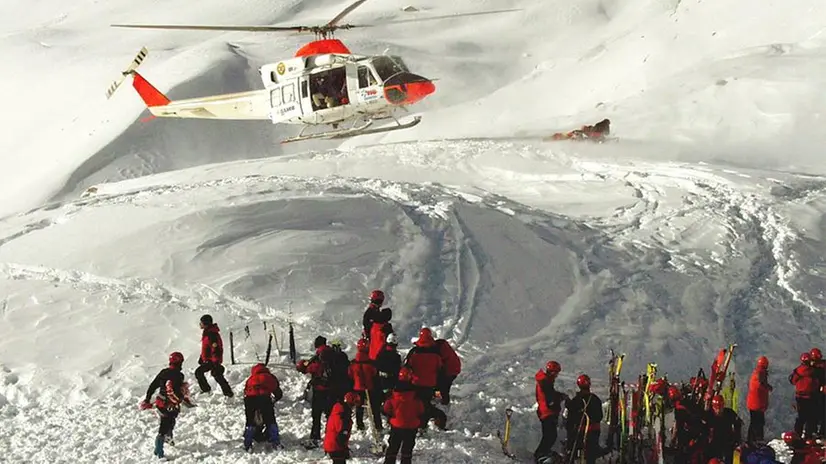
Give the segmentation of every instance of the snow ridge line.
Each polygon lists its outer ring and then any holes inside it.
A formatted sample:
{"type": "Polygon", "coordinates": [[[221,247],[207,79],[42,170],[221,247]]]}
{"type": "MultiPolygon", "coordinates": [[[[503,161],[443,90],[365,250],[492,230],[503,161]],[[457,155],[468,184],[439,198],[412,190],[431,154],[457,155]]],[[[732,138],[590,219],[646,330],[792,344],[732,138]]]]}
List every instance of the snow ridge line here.
{"type": "Polygon", "coordinates": [[[79,270],[66,270],[42,266],[11,263],[0,263],[0,276],[9,280],[25,280],[51,282],[65,284],[87,293],[107,292],[115,295],[121,303],[137,299],[146,300],[151,303],[173,305],[180,309],[195,312],[206,312],[215,310],[217,306],[225,305],[229,313],[237,318],[245,318],[253,314],[259,315],[266,314],[269,319],[287,319],[279,316],[275,310],[253,301],[246,300],[241,297],[218,291],[206,284],[193,284],[186,290],[170,287],[155,279],[134,278],[122,279],[100,276],[79,270]],[[217,297],[218,301],[210,295],[217,297]]]}

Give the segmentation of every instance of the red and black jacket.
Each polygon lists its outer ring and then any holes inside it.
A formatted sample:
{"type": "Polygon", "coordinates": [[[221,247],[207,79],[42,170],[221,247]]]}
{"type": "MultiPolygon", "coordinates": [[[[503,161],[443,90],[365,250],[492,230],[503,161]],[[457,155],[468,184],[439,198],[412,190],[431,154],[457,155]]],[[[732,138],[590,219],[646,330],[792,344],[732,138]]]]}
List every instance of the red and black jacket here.
{"type": "Polygon", "coordinates": [[[151,383],[147,390],[145,400],[148,403],[155,391],[158,391],[158,396],[155,402],[156,407],[169,409],[179,407],[179,405],[188,395],[184,387],[184,376],[181,370],[180,366],[174,367],[170,366],[161,370],[151,383]]]}
{"type": "Polygon", "coordinates": [[[348,370],[349,377],[353,382],[352,391],[361,392],[374,389],[374,380],[376,376],[376,369],[370,360],[367,352],[357,352],[355,359],[350,364],[348,370]]]}
{"type": "Polygon", "coordinates": [[[201,354],[199,360],[200,365],[209,363],[221,365],[223,361],[223,344],[219,328],[217,324],[212,324],[203,329],[201,347],[201,354]]]}
{"type": "Polygon", "coordinates": [[[278,379],[274,376],[264,364],[259,363],[252,368],[250,377],[246,381],[244,391],[245,397],[266,396],[274,395],[277,402],[283,396],[278,379]]]}
{"type": "Polygon", "coordinates": [[[409,351],[404,363],[413,370],[414,378],[413,384],[418,387],[436,387],[439,373],[442,368],[442,360],[438,345],[432,342],[429,345],[421,341],[417,341],[415,346],[409,351]]]}
{"type": "Polygon", "coordinates": [[[297,366],[297,370],[302,373],[311,375],[310,382],[314,390],[328,390],[331,388],[333,373],[333,365],[335,354],[330,346],[323,345],[316,349],[316,354],[308,361],[301,361],[297,366]]]}
{"type": "Polygon", "coordinates": [[[764,412],[767,410],[769,403],[769,394],[770,388],[767,382],[767,370],[758,367],[753,372],[750,378],[749,385],[749,389],[747,399],[747,408],[751,411],[760,411],[764,412]]]}
{"type": "Polygon", "coordinates": [[[325,452],[330,453],[346,451],[349,447],[349,440],[352,427],[351,408],[345,403],[340,401],[334,404],[327,421],[323,446],[325,452]]]}
{"type": "Polygon", "coordinates": [[[538,409],[537,414],[540,420],[543,420],[552,417],[558,417],[562,409],[563,402],[566,398],[566,395],[555,390],[555,384],[554,379],[549,376],[545,370],[540,370],[535,374],[536,383],[535,390],[538,409]]]}
{"type": "Polygon", "coordinates": [[[439,339],[435,341],[439,348],[439,352],[442,359],[442,367],[444,372],[447,376],[455,378],[457,376],[461,373],[461,360],[455,351],[445,339],[439,339]]]}
{"type": "Polygon", "coordinates": [[[404,429],[417,429],[420,424],[420,419],[424,412],[425,408],[423,402],[416,395],[415,390],[400,391],[393,391],[391,398],[386,401],[383,406],[383,412],[390,418],[389,423],[393,428],[404,429]]]}
{"type": "Polygon", "coordinates": [[[386,336],[393,332],[392,324],[389,322],[392,317],[392,310],[389,308],[383,308],[373,317],[373,321],[370,327],[368,337],[370,342],[369,349],[369,359],[375,360],[386,344],[386,336]]]}
{"type": "Polygon", "coordinates": [[[789,377],[789,382],[795,386],[795,397],[797,398],[806,399],[813,398],[815,395],[821,388],[820,381],[814,368],[807,364],[802,364],[796,368],[789,377]]]}

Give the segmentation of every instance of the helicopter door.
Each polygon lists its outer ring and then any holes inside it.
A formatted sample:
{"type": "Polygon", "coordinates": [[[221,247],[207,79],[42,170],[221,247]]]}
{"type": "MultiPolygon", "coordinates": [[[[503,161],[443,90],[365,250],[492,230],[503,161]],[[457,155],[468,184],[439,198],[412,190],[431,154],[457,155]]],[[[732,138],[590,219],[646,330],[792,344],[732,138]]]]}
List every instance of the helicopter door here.
{"type": "Polygon", "coordinates": [[[356,64],[352,63],[347,63],[345,66],[346,73],[346,77],[347,97],[349,102],[358,102],[358,93],[359,85],[358,74],[356,64]]]}
{"type": "Polygon", "coordinates": [[[271,118],[274,123],[278,123],[303,115],[298,89],[298,78],[288,80],[271,88],[270,94],[271,104],[271,118]]]}

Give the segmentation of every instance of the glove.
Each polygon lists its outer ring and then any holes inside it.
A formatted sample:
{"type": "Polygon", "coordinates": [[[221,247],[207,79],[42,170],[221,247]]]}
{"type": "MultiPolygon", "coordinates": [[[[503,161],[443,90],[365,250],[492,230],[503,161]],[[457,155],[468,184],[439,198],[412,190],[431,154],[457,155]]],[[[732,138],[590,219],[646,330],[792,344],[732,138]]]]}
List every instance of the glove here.
{"type": "Polygon", "coordinates": [[[152,406],[148,400],[143,400],[139,405],[139,409],[141,410],[145,410],[153,408],[152,407],[152,406]]]}

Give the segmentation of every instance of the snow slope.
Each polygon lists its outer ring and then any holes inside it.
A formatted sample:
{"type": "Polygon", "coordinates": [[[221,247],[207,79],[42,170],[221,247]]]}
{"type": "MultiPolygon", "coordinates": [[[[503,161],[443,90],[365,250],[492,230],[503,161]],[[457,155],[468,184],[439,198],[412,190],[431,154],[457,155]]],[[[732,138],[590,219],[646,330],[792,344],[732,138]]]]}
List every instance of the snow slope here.
{"type": "MultiPolygon", "coordinates": [[[[275,143],[292,129],[265,124],[204,121],[140,121],[140,101],[125,88],[107,103],[102,90],[143,44],[150,48],[145,75],[175,98],[257,86],[256,66],[293,52],[301,41],[291,36],[125,31],[105,27],[116,22],[306,23],[329,19],[344,6],[338,1],[251,2],[230,9],[220,2],[124,2],[5,2],[0,45],[14,67],[0,95],[16,109],[1,116],[9,132],[0,145],[3,181],[0,229],[0,449],[8,462],[142,462],[149,459],[156,419],[135,406],[171,350],[183,351],[189,376],[198,353],[197,317],[209,311],[225,332],[235,332],[239,360],[253,361],[266,343],[262,321],[275,325],[280,338],[291,307],[302,352],[319,332],[354,346],[367,291],[385,289],[401,339],[408,342],[425,324],[454,343],[465,360],[447,433],[433,432],[417,445],[417,462],[504,462],[495,434],[507,405],[515,406],[514,450],[527,457],[539,441],[533,402],[533,374],[551,357],[563,363],[562,388],[571,391],[576,374],[587,371],[605,395],[604,367],[610,347],[626,353],[629,378],[653,360],[674,380],[692,375],[729,341],[740,343],[736,364],[741,386],[755,356],[766,354],[772,361],[773,396],[768,428],[775,434],[790,426],[790,390],[784,379],[800,353],[824,340],[826,166],[821,159],[824,61],[821,2],[754,2],[470,1],[417,3],[423,14],[519,7],[525,12],[461,21],[424,23],[343,36],[353,49],[379,54],[388,47],[425,75],[438,77],[438,93],[421,106],[425,122],[406,132],[293,147],[286,153],[275,143]],[[602,118],[610,117],[621,143],[598,145],[542,142],[536,137],[602,118]]],[[[200,395],[198,408],[183,412],[176,432],[181,462],[260,462],[265,457],[240,451],[241,402],[200,395]]],[[[276,409],[287,449],[271,462],[304,462],[322,458],[295,446],[308,432],[309,410],[299,399],[304,380],[292,370],[278,370],[287,393],[276,409]]],[[[353,14],[353,23],[407,17],[401,2],[368,2],[353,14]]],[[[248,365],[229,366],[228,378],[238,392],[248,373],[248,365]]],[[[370,438],[356,434],[352,446],[362,454],[370,438]]]]}

